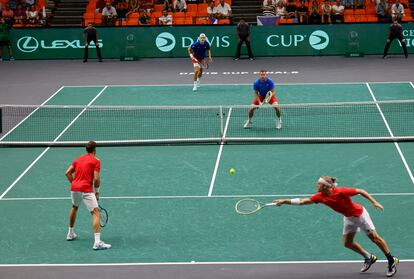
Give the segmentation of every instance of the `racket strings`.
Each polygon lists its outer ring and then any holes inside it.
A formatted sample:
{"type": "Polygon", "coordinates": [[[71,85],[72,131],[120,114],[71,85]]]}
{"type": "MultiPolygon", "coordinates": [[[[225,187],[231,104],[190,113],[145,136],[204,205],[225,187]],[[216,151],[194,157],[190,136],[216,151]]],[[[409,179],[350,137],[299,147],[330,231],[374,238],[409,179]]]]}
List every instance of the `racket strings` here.
{"type": "Polygon", "coordinates": [[[253,213],[259,210],[260,208],[260,203],[256,201],[252,200],[243,200],[239,202],[238,202],[236,206],[236,211],[241,214],[248,214],[253,213]]]}

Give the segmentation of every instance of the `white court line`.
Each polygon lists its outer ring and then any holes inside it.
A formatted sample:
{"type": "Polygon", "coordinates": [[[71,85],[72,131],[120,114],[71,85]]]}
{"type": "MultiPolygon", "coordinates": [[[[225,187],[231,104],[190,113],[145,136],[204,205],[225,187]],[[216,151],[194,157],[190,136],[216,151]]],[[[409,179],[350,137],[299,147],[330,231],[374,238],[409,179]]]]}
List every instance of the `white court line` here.
{"type": "MultiPolygon", "coordinates": [[[[208,197],[211,197],[213,190],[215,182],[218,169],[221,158],[222,151],[224,146],[224,143],[222,142],[221,141],[218,154],[212,177],[208,194],[208,197]]],[[[228,112],[228,114],[222,138],[225,138],[230,120],[230,117],[232,112],[232,108],[230,108],[228,112]]]]}
{"type": "MultiPolygon", "coordinates": [[[[414,177],[408,164],[403,153],[402,152],[398,143],[399,142],[394,142],[394,144],[397,150],[406,169],[413,185],[414,185],[414,177]]],[[[391,137],[394,137],[394,135],[382,111],[381,107],[377,104],[376,105],[378,110],[384,122],[391,137]]],[[[372,98],[375,101],[373,102],[377,102],[377,100],[369,84],[367,82],[366,85],[367,86],[372,98]]]]}
{"type": "MultiPolygon", "coordinates": [[[[184,83],[179,83],[175,84],[132,84],[128,85],[116,84],[108,84],[104,86],[111,87],[147,87],[158,86],[162,87],[173,86],[193,86],[193,84],[188,83],[182,84],[184,83]]],[[[364,85],[368,82],[342,82],[320,83],[311,82],[307,83],[277,83],[277,85],[288,85],[286,86],[295,85],[364,85]]],[[[220,84],[216,83],[206,83],[202,86],[231,86],[246,85],[250,85],[253,83],[238,83],[234,84],[230,83],[224,83],[220,84]]],[[[412,83],[409,81],[389,81],[391,82],[384,81],[379,82],[369,82],[373,84],[397,84],[412,83]]],[[[65,87],[81,88],[84,87],[101,87],[104,85],[66,85],[65,87]]]]}
{"type": "MultiPolygon", "coordinates": [[[[100,199],[112,200],[135,199],[145,200],[146,199],[204,199],[208,198],[212,199],[229,198],[243,198],[247,197],[256,198],[263,198],[286,197],[309,197],[315,194],[256,194],[247,195],[219,195],[203,196],[199,195],[191,196],[138,196],[109,196],[105,197],[105,196],[100,197],[100,199]]],[[[31,198],[17,197],[15,198],[3,198],[2,201],[27,201],[62,200],[70,200],[70,197],[33,197],[31,198]]],[[[414,193],[370,193],[370,195],[375,196],[414,196],[414,193]]]]}
{"type": "Polygon", "coordinates": [[[62,86],[48,98],[37,108],[33,111],[27,116],[22,120],[15,126],[4,135],[0,138],[0,142],[1,141],[6,137],[18,127],[23,123],[39,109],[43,106],[51,99],[56,95],[63,89],[66,87],[64,86],[62,86]]]}
{"type": "MultiPolygon", "coordinates": [[[[286,265],[293,264],[297,265],[304,264],[352,264],[356,263],[360,264],[362,260],[333,260],[331,261],[264,261],[226,262],[167,262],[127,263],[93,263],[71,264],[0,264],[0,267],[84,267],[107,266],[163,266],[186,265],[286,265]]],[[[400,259],[400,262],[414,262],[414,259],[400,259]]],[[[384,263],[389,262],[386,260],[379,260],[376,262],[384,263]]]]}
{"type": "MultiPolygon", "coordinates": [[[[2,194],[0,198],[1,201],[7,193],[14,187],[29,170],[39,161],[50,148],[51,147],[47,147],[28,167],[24,170],[2,194]]],[[[57,142],[59,139],[73,124],[84,112],[103,92],[107,87],[105,86],[88,104],[68,125],[66,127],[53,141],[53,142],[57,142]]]]}

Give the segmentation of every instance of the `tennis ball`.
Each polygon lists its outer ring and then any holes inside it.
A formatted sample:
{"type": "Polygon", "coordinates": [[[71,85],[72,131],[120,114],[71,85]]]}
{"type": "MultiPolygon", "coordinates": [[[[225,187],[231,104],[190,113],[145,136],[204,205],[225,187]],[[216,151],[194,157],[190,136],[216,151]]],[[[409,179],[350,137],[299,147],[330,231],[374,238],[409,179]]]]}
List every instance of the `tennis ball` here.
{"type": "Polygon", "coordinates": [[[235,174],[235,172],[236,172],[234,168],[231,168],[229,171],[230,174],[235,174]]]}

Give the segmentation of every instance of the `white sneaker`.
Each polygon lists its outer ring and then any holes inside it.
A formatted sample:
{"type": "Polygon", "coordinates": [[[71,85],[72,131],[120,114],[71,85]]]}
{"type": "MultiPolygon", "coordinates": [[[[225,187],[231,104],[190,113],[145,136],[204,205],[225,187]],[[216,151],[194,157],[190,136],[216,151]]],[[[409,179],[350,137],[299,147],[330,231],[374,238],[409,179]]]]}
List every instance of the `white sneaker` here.
{"type": "Polygon", "coordinates": [[[386,275],[388,277],[392,277],[396,274],[397,270],[397,266],[399,263],[399,259],[396,257],[394,257],[394,263],[390,265],[389,263],[388,268],[386,275]]]}
{"type": "Polygon", "coordinates": [[[193,87],[193,91],[197,91],[197,86],[196,83],[193,87]]]}
{"type": "Polygon", "coordinates": [[[279,119],[278,119],[276,128],[279,129],[283,128],[282,127],[282,121],[279,119]]]}
{"type": "Polygon", "coordinates": [[[249,118],[245,123],[243,127],[246,129],[251,127],[252,123],[252,122],[249,118]]]}
{"type": "Polygon", "coordinates": [[[77,234],[73,232],[74,233],[68,233],[66,239],[67,241],[71,241],[77,239],[77,234]]]}
{"type": "Polygon", "coordinates": [[[97,243],[94,243],[93,248],[93,250],[101,250],[110,249],[111,247],[111,245],[109,244],[107,244],[102,241],[101,241],[97,243]]]}

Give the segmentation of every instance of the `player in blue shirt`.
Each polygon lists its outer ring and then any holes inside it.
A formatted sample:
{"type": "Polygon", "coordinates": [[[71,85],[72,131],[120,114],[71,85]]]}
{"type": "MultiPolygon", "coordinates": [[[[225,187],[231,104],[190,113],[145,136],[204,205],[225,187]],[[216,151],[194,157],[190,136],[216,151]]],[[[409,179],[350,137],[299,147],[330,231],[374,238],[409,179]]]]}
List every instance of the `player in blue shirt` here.
{"type": "Polygon", "coordinates": [[[202,65],[206,64],[205,63],[204,60],[206,56],[206,51],[208,51],[208,58],[210,63],[212,61],[210,44],[206,41],[206,37],[204,33],[200,33],[198,40],[191,45],[188,49],[188,51],[194,67],[194,82],[193,91],[197,91],[197,89],[200,85],[200,79],[202,76],[203,70],[202,65]]]}
{"type": "Polygon", "coordinates": [[[254,114],[254,110],[265,102],[270,103],[268,104],[273,105],[276,112],[277,119],[277,124],[276,128],[281,130],[282,126],[281,112],[280,107],[277,106],[278,102],[277,97],[276,99],[275,92],[274,83],[267,75],[266,70],[260,70],[260,78],[255,81],[253,85],[254,93],[255,98],[252,103],[253,106],[249,109],[248,116],[248,120],[244,123],[244,128],[250,128],[252,124],[252,119],[254,114]]]}

